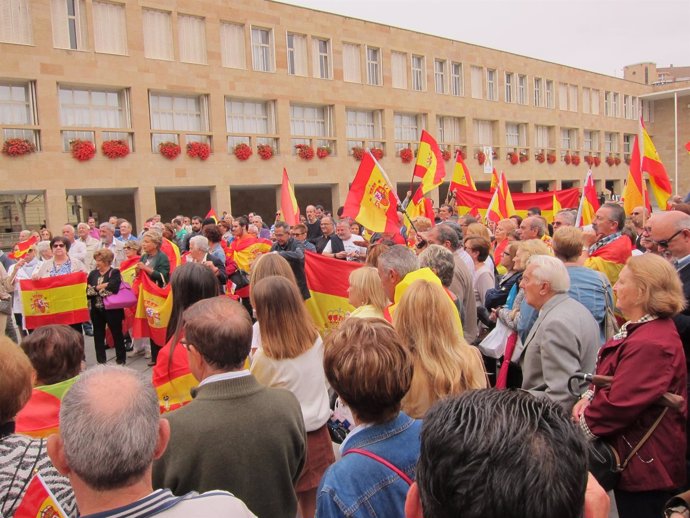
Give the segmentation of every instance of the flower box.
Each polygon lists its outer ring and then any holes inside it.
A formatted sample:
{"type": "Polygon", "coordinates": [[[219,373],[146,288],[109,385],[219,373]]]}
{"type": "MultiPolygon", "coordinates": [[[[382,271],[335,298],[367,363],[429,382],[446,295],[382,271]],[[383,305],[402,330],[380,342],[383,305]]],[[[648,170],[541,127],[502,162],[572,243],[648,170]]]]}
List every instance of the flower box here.
{"type": "Polygon", "coordinates": [[[71,140],[70,144],[72,157],[79,161],[87,161],[91,159],[95,156],[96,152],[96,148],[93,142],[86,140],[75,139],[77,140],[71,140]]]}
{"type": "Polygon", "coordinates": [[[535,157],[536,161],[540,163],[544,163],[545,161],[545,157],[544,152],[538,152],[535,157]]]}
{"type": "Polygon", "coordinates": [[[101,150],[103,154],[110,159],[125,158],[130,152],[129,145],[127,141],[119,139],[115,140],[108,140],[103,142],[101,146],[101,150]]]}
{"type": "Polygon", "coordinates": [[[409,148],[404,148],[400,150],[399,155],[403,163],[407,163],[411,162],[414,157],[413,151],[409,148]]]}
{"type": "Polygon", "coordinates": [[[240,143],[235,146],[233,150],[234,155],[241,161],[246,161],[253,153],[252,148],[248,144],[244,143],[240,143]]]}
{"type": "Polygon", "coordinates": [[[317,148],[316,153],[316,154],[319,159],[324,159],[331,155],[331,150],[329,147],[325,146],[321,146],[317,148]]]}
{"type": "Polygon", "coordinates": [[[36,151],[34,144],[26,139],[12,138],[4,141],[2,149],[2,153],[8,156],[13,157],[21,156],[32,153],[36,151]]]}
{"type": "Polygon", "coordinates": [[[563,159],[566,164],[566,165],[570,165],[572,162],[572,156],[568,153],[566,153],[563,159]]]}
{"type": "Polygon", "coordinates": [[[375,147],[370,149],[370,151],[376,160],[380,160],[383,158],[384,154],[383,150],[384,149],[375,147]]]}
{"type": "Polygon", "coordinates": [[[547,156],[547,163],[550,164],[554,164],[556,161],[556,154],[554,153],[548,153],[547,156]]]}
{"type": "Polygon", "coordinates": [[[352,156],[353,156],[355,160],[360,161],[362,160],[364,153],[364,148],[357,146],[356,146],[352,148],[352,156]]]}
{"type": "Polygon", "coordinates": [[[263,160],[268,160],[272,158],[274,154],[274,150],[272,146],[268,144],[260,144],[257,146],[257,150],[259,157],[263,160]]]}
{"type": "Polygon", "coordinates": [[[483,165],[484,164],[486,160],[486,156],[484,152],[482,151],[478,151],[476,155],[477,160],[479,165],[483,165]]]}
{"type": "Polygon", "coordinates": [[[514,165],[518,164],[520,160],[520,155],[516,152],[509,152],[507,156],[508,159],[512,165],[514,165]]]}
{"type": "Polygon", "coordinates": [[[186,149],[187,156],[191,158],[198,158],[203,161],[207,160],[211,153],[210,145],[206,143],[200,142],[191,142],[187,144],[186,149]]]}
{"type": "Polygon", "coordinates": [[[572,165],[577,166],[579,166],[581,161],[581,159],[579,155],[572,155],[572,165]]]}
{"type": "Polygon", "coordinates": [[[176,158],[180,155],[181,151],[180,145],[172,141],[167,141],[159,143],[159,153],[167,159],[172,160],[176,158]]]}
{"type": "Polygon", "coordinates": [[[600,157],[596,156],[594,157],[593,158],[593,162],[595,167],[599,167],[601,163],[601,161],[600,157]]]}
{"type": "Polygon", "coordinates": [[[614,157],[610,156],[609,155],[606,159],[606,162],[609,167],[612,167],[615,163],[614,157]]]}
{"type": "Polygon", "coordinates": [[[306,144],[299,144],[294,147],[297,149],[297,154],[301,159],[306,160],[312,160],[315,154],[314,149],[310,146],[306,144]]]}
{"type": "Polygon", "coordinates": [[[448,161],[451,159],[451,152],[448,150],[443,150],[442,152],[442,156],[443,160],[447,162],[448,161]]]}
{"type": "Polygon", "coordinates": [[[615,157],[614,160],[614,165],[618,166],[619,165],[621,164],[621,159],[619,157],[615,157]]]}

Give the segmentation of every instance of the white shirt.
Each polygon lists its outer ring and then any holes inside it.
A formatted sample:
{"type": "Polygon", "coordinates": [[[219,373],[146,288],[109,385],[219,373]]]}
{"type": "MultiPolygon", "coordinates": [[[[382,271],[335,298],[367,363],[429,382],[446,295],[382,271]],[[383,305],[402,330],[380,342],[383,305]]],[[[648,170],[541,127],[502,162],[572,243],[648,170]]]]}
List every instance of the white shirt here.
{"type": "Polygon", "coordinates": [[[200,387],[206,384],[238,378],[248,376],[251,374],[249,370],[245,369],[238,371],[232,371],[213,375],[209,376],[200,382],[198,386],[200,387]]]}
{"type": "Polygon", "coordinates": [[[77,239],[70,244],[70,248],[68,254],[71,259],[77,259],[82,262],[86,264],[87,249],[84,243],[77,239]]]}
{"type": "MultiPolygon", "coordinates": [[[[355,245],[354,242],[362,240],[361,236],[357,236],[357,238],[352,234],[348,240],[342,240],[344,247],[346,253],[348,254],[347,259],[348,261],[352,261],[357,259],[357,257],[365,257],[367,252],[366,248],[361,246],[355,245]]],[[[324,254],[332,254],[331,241],[329,241],[326,245],[323,251],[324,254]]]]}

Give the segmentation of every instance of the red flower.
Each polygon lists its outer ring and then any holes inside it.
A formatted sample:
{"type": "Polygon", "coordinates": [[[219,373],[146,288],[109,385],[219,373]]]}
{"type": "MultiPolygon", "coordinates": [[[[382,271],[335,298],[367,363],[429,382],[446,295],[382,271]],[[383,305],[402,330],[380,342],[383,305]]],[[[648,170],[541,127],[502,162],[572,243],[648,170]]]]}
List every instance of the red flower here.
{"type": "Polygon", "coordinates": [[[96,152],[96,148],[93,142],[89,141],[81,140],[77,139],[70,142],[72,156],[79,161],[87,161],[91,159],[95,156],[96,152]]]}
{"type": "Polygon", "coordinates": [[[476,156],[476,157],[478,161],[479,165],[483,165],[485,163],[486,157],[486,156],[483,151],[479,151],[476,156]]]}
{"type": "Polygon", "coordinates": [[[129,144],[124,140],[107,140],[102,143],[101,149],[103,154],[110,159],[114,159],[126,157],[130,152],[129,144]]]}
{"type": "Polygon", "coordinates": [[[316,154],[319,159],[323,159],[329,156],[331,152],[330,148],[326,146],[321,146],[317,148],[316,154]]]}
{"type": "Polygon", "coordinates": [[[601,160],[600,157],[596,156],[593,159],[593,160],[595,167],[597,167],[601,164],[601,160]]]}
{"type": "Polygon", "coordinates": [[[304,160],[309,160],[313,159],[314,155],[315,155],[314,150],[310,145],[304,144],[299,144],[294,147],[297,149],[297,155],[304,160]]]}
{"type": "Polygon", "coordinates": [[[268,144],[260,144],[257,146],[258,154],[262,160],[267,160],[271,159],[274,154],[274,150],[272,146],[268,144]]]}
{"type": "Polygon", "coordinates": [[[352,154],[355,159],[355,160],[360,161],[362,160],[364,154],[364,150],[362,147],[356,146],[352,148],[352,154]]]}
{"type": "Polygon", "coordinates": [[[538,154],[537,152],[535,159],[540,163],[544,163],[545,159],[545,157],[544,152],[539,152],[538,154]]]}
{"type": "Polygon", "coordinates": [[[444,161],[449,161],[451,157],[451,152],[448,150],[443,150],[442,153],[442,157],[444,161]]]}
{"type": "Polygon", "coordinates": [[[581,165],[580,164],[580,156],[578,155],[573,155],[572,158],[572,165],[577,166],[581,165]]]}
{"type": "Polygon", "coordinates": [[[519,161],[522,163],[526,162],[529,160],[529,156],[526,151],[521,151],[519,154],[519,161]]]}
{"type": "Polygon", "coordinates": [[[551,153],[547,154],[547,163],[550,164],[554,164],[556,161],[556,156],[554,153],[551,153]]]}
{"type": "Polygon", "coordinates": [[[467,156],[466,152],[464,151],[466,150],[461,150],[461,155],[463,160],[466,160],[467,156]]]}
{"type": "Polygon", "coordinates": [[[380,160],[383,158],[384,154],[383,149],[375,147],[370,149],[371,154],[377,159],[375,160],[380,160]]]}
{"type": "Polygon", "coordinates": [[[36,149],[33,143],[25,139],[15,138],[6,140],[3,144],[2,153],[11,157],[16,157],[35,152],[36,149]]]}
{"type": "Polygon", "coordinates": [[[606,162],[611,168],[615,163],[614,157],[610,156],[609,155],[606,159],[606,162]]]}
{"type": "Polygon", "coordinates": [[[240,160],[244,161],[248,159],[253,153],[252,148],[248,144],[244,143],[240,143],[235,146],[233,151],[236,157],[240,160]]]}
{"type": "Polygon", "coordinates": [[[170,160],[175,159],[181,152],[181,147],[176,142],[169,141],[159,143],[159,151],[161,155],[170,160]]]}
{"type": "Polygon", "coordinates": [[[570,165],[572,161],[572,158],[570,154],[569,153],[566,153],[565,157],[564,155],[564,162],[567,164],[565,165],[570,165]]]}
{"type": "Polygon", "coordinates": [[[509,152],[508,154],[508,158],[511,164],[514,165],[518,164],[518,163],[520,160],[520,158],[517,152],[509,152]]]}
{"type": "Polygon", "coordinates": [[[189,142],[186,147],[186,152],[189,157],[192,158],[198,157],[200,160],[204,161],[209,158],[211,151],[209,144],[201,142],[189,142]]]}
{"type": "Polygon", "coordinates": [[[622,160],[618,157],[615,157],[614,159],[614,163],[616,166],[620,165],[621,161],[622,160]]]}
{"type": "Polygon", "coordinates": [[[587,155],[584,157],[584,161],[591,167],[591,164],[592,166],[594,160],[592,156],[591,155],[587,155]]]}
{"type": "Polygon", "coordinates": [[[409,148],[404,148],[400,150],[399,155],[403,163],[407,163],[411,162],[414,156],[413,151],[409,148]]]}

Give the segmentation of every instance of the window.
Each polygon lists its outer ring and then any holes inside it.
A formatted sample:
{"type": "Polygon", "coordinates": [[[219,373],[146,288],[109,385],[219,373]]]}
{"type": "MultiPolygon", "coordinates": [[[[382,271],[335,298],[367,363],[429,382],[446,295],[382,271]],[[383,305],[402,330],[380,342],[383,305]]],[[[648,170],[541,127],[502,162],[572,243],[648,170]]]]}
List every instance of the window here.
{"type": "Polygon", "coordinates": [[[444,60],[438,60],[438,59],[434,61],[434,71],[435,89],[436,93],[441,94],[447,93],[447,81],[446,72],[447,62],[444,60]]]}
{"type": "Polygon", "coordinates": [[[461,120],[459,117],[447,116],[437,116],[438,139],[441,145],[460,145],[463,141],[461,130],[461,120]]]}
{"type": "Polygon", "coordinates": [[[506,125],[506,146],[516,148],[520,147],[521,148],[527,147],[527,124],[523,123],[518,123],[508,122],[506,125]]]}
{"type": "Polygon", "coordinates": [[[614,113],[613,108],[613,92],[607,91],[605,91],[604,98],[604,108],[605,108],[604,112],[606,116],[613,116],[614,113]]]}
{"type": "Polygon", "coordinates": [[[599,149],[599,136],[598,131],[588,130],[583,130],[583,150],[587,152],[597,152],[599,149]]]}
{"type": "Polygon", "coordinates": [[[252,58],[253,68],[255,71],[274,72],[273,45],[273,34],[271,29],[252,27],[251,31],[252,45],[252,58]]]}
{"type": "Polygon", "coordinates": [[[582,88],[582,109],[583,113],[591,113],[591,90],[588,88],[582,88]]]}
{"type": "Polygon", "coordinates": [[[600,90],[591,89],[591,114],[596,115],[600,114],[600,90]]]}
{"type": "MultiPolygon", "coordinates": [[[[275,115],[275,105],[274,101],[243,100],[225,97],[226,121],[226,130],[228,134],[228,148],[229,153],[239,143],[251,144],[250,135],[272,135],[276,134],[275,115]]],[[[269,144],[277,151],[277,139],[269,137],[256,138],[256,144],[269,144]]]]}
{"type": "Polygon", "coordinates": [[[85,4],[84,0],[51,0],[51,7],[53,34],[53,43],[56,48],[79,50],[85,50],[88,42],[85,4]]]}
{"type": "Polygon", "coordinates": [[[103,53],[123,55],[127,54],[127,35],[126,30],[125,7],[123,4],[116,4],[107,2],[93,1],[93,8],[94,30],[94,43],[95,51],[103,53]]]}
{"type": "Polygon", "coordinates": [[[302,144],[331,147],[332,150],[335,142],[332,138],[333,136],[332,106],[316,106],[291,104],[290,108],[291,112],[291,118],[290,122],[291,130],[293,151],[295,145],[302,144]],[[310,142],[313,138],[314,143],[310,142]]]}
{"type": "Polygon", "coordinates": [[[635,135],[629,134],[625,134],[623,137],[623,151],[626,156],[630,156],[632,152],[634,143],[635,135]]]}
{"type": "MultiPolygon", "coordinates": [[[[158,152],[158,143],[171,140],[178,142],[179,132],[201,133],[209,131],[208,116],[208,100],[206,95],[189,96],[183,95],[149,93],[151,129],[155,131],[152,135],[152,144],[154,152],[158,152]],[[168,133],[155,133],[156,130],[168,133]]],[[[188,136],[187,140],[199,140],[192,139],[188,136]]]]}
{"type": "Polygon", "coordinates": [[[506,71],[505,76],[505,103],[511,103],[515,102],[515,93],[514,74],[506,71]]]}
{"type": "Polygon", "coordinates": [[[313,46],[313,77],[324,79],[329,79],[332,77],[331,68],[331,48],[330,39],[312,38],[313,46]]]}
{"type": "Polygon", "coordinates": [[[155,10],[147,9],[143,9],[143,19],[144,51],[145,57],[153,59],[169,60],[173,60],[173,42],[171,13],[155,10]]]}
{"type": "Polygon", "coordinates": [[[611,103],[612,115],[614,117],[620,117],[621,115],[621,107],[619,101],[620,96],[619,94],[614,92],[612,98],[612,105],[611,103]]]}
{"type": "Polygon", "coordinates": [[[463,67],[461,63],[455,63],[455,62],[451,64],[451,94],[455,96],[460,96],[464,95],[463,67]]]}
{"type": "Polygon", "coordinates": [[[607,153],[618,153],[618,134],[611,132],[604,132],[604,151],[607,153]]]}
{"type": "Polygon", "coordinates": [[[362,83],[361,68],[361,46],[356,44],[344,43],[343,46],[343,79],[345,82],[362,83]]]}
{"type": "Polygon", "coordinates": [[[425,58],[422,56],[412,55],[411,69],[412,73],[412,89],[416,91],[423,91],[425,88],[425,58]]]}
{"type": "Polygon", "coordinates": [[[534,93],[533,103],[535,107],[544,107],[543,86],[543,82],[542,78],[534,78],[534,88],[533,95],[534,93]]]}
{"type": "Polygon", "coordinates": [[[524,105],[528,104],[527,81],[527,75],[518,75],[517,94],[517,103],[524,105]]]}
{"type": "Polygon", "coordinates": [[[569,110],[574,112],[578,112],[578,87],[575,85],[569,85],[569,110]]]}
{"type": "Polygon", "coordinates": [[[348,153],[352,153],[352,147],[374,147],[383,148],[384,144],[383,139],[383,118],[381,110],[357,110],[348,108],[346,111],[346,133],[348,149],[348,153]]]}
{"type": "Polygon", "coordinates": [[[369,85],[382,85],[381,70],[381,53],[380,48],[366,47],[367,65],[367,80],[369,85]]]}
{"type": "Polygon", "coordinates": [[[419,138],[420,133],[424,126],[424,117],[422,114],[410,113],[394,113],[394,133],[396,152],[404,148],[414,148],[419,138]]]}
{"type": "Polygon", "coordinates": [[[577,129],[573,128],[561,128],[561,150],[578,150],[577,139],[577,129]]]}
{"type": "Polygon", "coordinates": [[[2,135],[3,139],[16,138],[26,139],[38,146],[38,132],[24,127],[36,125],[37,119],[35,89],[35,84],[31,82],[16,83],[0,81],[0,125],[4,126],[2,135]]]}
{"type": "Polygon", "coordinates": [[[4,0],[0,2],[0,42],[20,44],[33,44],[31,18],[29,8],[29,0],[4,0]]]}
{"type": "Polygon", "coordinates": [[[558,94],[558,101],[559,109],[564,111],[568,110],[568,85],[564,83],[559,83],[558,94]]]}
{"type": "Polygon", "coordinates": [[[287,55],[288,75],[308,76],[307,65],[307,40],[306,36],[292,33],[287,33],[287,55]]]}
{"type": "Polygon", "coordinates": [[[393,51],[391,54],[392,78],[392,84],[393,88],[406,89],[408,88],[407,75],[407,54],[405,53],[393,51]]]}
{"type": "Polygon", "coordinates": [[[471,66],[471,94],[472,98],[477,99],[483,99],[483,71],[482,67],[471,66]]]}
{"type": "Polygon", "coordinates": [[[487,86],[486,96],[487,100],[496,101],[498,100],[497,85],[497,75],[495,69],[487,69],[486,76],[486,88],[487,86]]]}
{"type": "Polygon", "coordinates": [[[230,68],[242,69],[246,68],[244,25],[226,22],[221,22],[220,27],[221,49],[221,54],[222,66],[230,68]]]}
{"type": "Polygon", "coordinates": [[[494,124],[493,121],[485,120],[474,120],[474,134],[475,144],[479,146],[493,146],[494,137],[493,136],[493,128],[494,124]]]}
{"type": "Polygon", "coordinates": [[[535,125],[535,144],[536,148],[541,149],[549,149],[550,147],[549,130],[548,126],[539,125],[535,125]]]}
{"type": "Polygon", "coordinates": [[[624,95],[623,100],[624,112],[624,116],[627,120],[632,118],[632,97],[628,95],[624,95]]]}
{"type": "Polygon", "coordinates": [[[642,104],[642,117],[645,122],[654,122],[655,104],[653,100],[648,101],[643,99],[642,104]]]}
{"type": "Polygon", "coordinates": [[[554,86],[552,80],[545,80],[545,106],[550,109],[553,109],[555,104],[554,99],[554,86]]]}
{"type": "Polygon", "coordinates": [[[180,57],[181,62],[200,64],[206,64],[206,45],[205,22],[204,18],[193,16],[178,14],[177,20],[178,24],[178,29],[180,57]]]}

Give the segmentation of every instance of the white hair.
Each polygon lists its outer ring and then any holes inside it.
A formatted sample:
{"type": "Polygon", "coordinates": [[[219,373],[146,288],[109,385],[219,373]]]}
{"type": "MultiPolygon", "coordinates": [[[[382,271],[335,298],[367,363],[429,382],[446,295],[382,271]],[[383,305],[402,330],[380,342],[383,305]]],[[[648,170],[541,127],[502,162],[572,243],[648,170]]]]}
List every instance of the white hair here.
{"type": "Polygon", "coordinates": [[[101,223],[99,226],[100,229],[105,229],[113,233],[115,232],[115,226],[112,224],[108,222],[103,222],[105,223],[101,223]]]}
{"type": "Polygon", "coordinates": [[[537,280],[549,283],[553,292],[558,293],[566,293],[570,287],[570,278],[567,269],[561,261],[554,257],[546,255],[534,255],[527,261],[527,265],[535,265],[532,273],[537,280]]]}
{"type": "Polygon", "coordinates": [[[192,244],[196,248],[204,252],[204,253],[208,252],[209,248],[209,241],[205,236],[197,235],[190,238],[189,243],[191,249],[192,244]]]}

